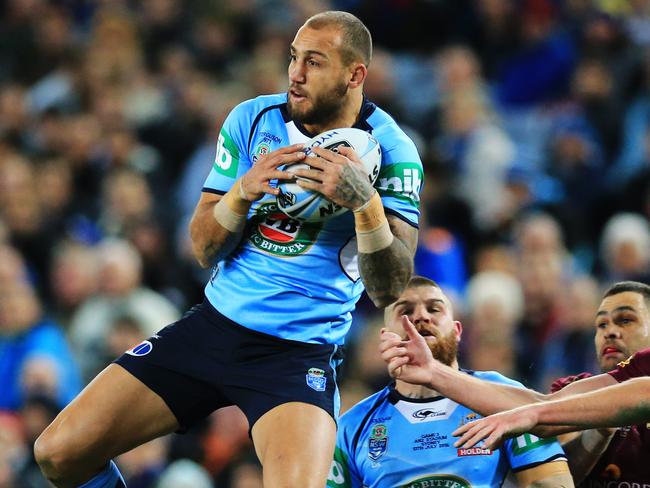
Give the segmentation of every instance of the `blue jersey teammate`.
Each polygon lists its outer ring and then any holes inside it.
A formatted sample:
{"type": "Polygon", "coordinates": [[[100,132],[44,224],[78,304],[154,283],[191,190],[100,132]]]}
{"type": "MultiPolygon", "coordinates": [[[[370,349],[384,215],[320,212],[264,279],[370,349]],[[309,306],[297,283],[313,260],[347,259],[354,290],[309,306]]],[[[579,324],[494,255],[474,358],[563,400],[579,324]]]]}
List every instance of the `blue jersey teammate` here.
{"type": "MultiPolygon", "coordinates": [[[[514,473],[515,483],[519,486],[554,487],[573,485],[563,451],[555,440],[543,440],[527,433],[506,442],[502,448],[495,450],[481,448],[459,449],[455,447],[452,432],[460,426],[479,417],[475,412],[423,386],[398,381],[357,404],[341,417],[335,454],[327,485],[331,488],[446,487],[462,488],[477,487],[501,487],[510,471],[514,473]]],[[[386,309],[386,323],[395,331],[401,330],[401,316],[407,315],[436,358],[451,367],[458,368],[456,353],[462,330],[460,322],[453,320],[451,305],[439,287],[429,279],[414,276],[397,302],[386,309]]],[[[495,372],[466,372],[479,378],[510,385],[521,385],[495,372]]]]}
{"type": "Polygon", "coordinates": [[[261,97],[241,103],[227,118],[217,144],[216,159],[190,225],[194,253],[201,264],[215,269],[206,289],[206,300],[183,317],[131,350],[107,368],[48,426],[35,445],[35,455],[45,475],[58,487],[111,488],[125,486],[111,458],[153,438],[187,427],[220,407],[236,404],[247,414],[255,447],[263,466],[265,487],[324,487],[335,443],[338,400],[334,368],[339,358],[339,348],[350,325],[350,314],[364,287],[377,306],[386,306],[398,297],[412,273],[412,259],[417,238],[418,194],[422,179],[422,166],[414,145],[387,114],[364,98],[363,87],[372,50],[370,32],[356,17],[344,12],[325,12],[311,17],[298,31],[290,49],[288,93],[261,97]],[[280,167],[306,159],[300,145],[323,130],[352,126],[371,132],[383,148],[382,169],[373,188],[355,152],[344,147],[337,153],[317,148],[308,169],[297,172],[302,187],[316,191],[350,211],[323,224],[302,224],[277,211],[273,180],[293,177],[280,167]]]}

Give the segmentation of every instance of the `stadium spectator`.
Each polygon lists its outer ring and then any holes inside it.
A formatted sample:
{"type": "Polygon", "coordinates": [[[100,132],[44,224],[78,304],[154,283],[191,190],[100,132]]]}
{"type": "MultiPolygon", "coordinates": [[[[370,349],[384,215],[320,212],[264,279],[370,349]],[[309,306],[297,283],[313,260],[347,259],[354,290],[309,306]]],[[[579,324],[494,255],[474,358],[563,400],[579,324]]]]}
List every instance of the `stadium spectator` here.
{"type": "Polygon", "coordinates": [[[133,318],[147,337],[154,334],[167,324],[175,321],[180,314],[173,304],[163,296],[141,285],[142,259],[133,246],[125,241],[110,238],[101,242],[96,250],[96,257],[99,269],[99,287],[96,294],[86,299],[72,316],[68,332],[71,342],[76,351],[84,378],[88,380],[106,365],[105,347],[111,332],[111,327],[117,319],[126,316],[133,318]]]}
{"type": "Polygon", "coordinates": [[[4,386],[0,390],[0,409],[19,410],[30,393],[41,393],[49,395],[63,408],[80,390],[82,385],[78,367],[62,330],[57,324],[45,317],[34,288],[24,279],[0,284],[0,370],[0,383],[4,386]]]}

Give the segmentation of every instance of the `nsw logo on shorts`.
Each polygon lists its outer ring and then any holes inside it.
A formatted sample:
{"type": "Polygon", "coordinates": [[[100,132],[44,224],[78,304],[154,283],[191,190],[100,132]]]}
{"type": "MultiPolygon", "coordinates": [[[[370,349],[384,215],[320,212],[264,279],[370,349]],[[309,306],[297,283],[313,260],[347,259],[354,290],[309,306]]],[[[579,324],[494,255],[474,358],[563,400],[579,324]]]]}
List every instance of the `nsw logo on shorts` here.
{"type": "Polygon", "coordinates": [[[145,340],[125,353],[134,356],[144,356],[148,354],[152,351],[153,347],[152,342],[145,340]]]}
{"type": "Polygon", "coordinates": [[[321,369],[317,368],[310,368],[307,373],[306,378],[307,385],[311,388],[317,391],[326,391],[326,380],[325,371],[321,369]]]}

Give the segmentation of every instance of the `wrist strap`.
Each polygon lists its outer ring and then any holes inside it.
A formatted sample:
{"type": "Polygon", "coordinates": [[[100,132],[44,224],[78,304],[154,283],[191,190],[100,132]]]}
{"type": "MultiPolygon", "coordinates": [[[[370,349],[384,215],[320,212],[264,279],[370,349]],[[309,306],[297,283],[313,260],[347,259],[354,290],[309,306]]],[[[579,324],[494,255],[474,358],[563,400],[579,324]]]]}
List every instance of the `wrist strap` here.
{"type": "Polygon", "coordinates": [[[386,219],[382,202],[379,194],[375,191],[371,198],[363,205],[353,211],[355,222],[355,227],[358,232],[367,232],[375,229],[381,225],[386,219]]]}
{"type": "Polygon", "coordinates": [[[219,202],[213,207],[213,216],[217,222],[230,232],[236,233],[242,230],[245,224],[250,207],[252,203],[244,198],[245,195],[243,190],[241,177],[236,184],[227,192],[223,196],[219,202]],[[236,185],[237,190],[234,189],[236,185]]]}
{"type": "Polygon", "coordinates": [[[355,226],[357,237],[357,244],[359,253],[370,254],[386,248],[392,244],[394,237],[390,229],[379,194],[375,191],[370,200],[360,207],[353,211],[355,219],[355,226]]]}

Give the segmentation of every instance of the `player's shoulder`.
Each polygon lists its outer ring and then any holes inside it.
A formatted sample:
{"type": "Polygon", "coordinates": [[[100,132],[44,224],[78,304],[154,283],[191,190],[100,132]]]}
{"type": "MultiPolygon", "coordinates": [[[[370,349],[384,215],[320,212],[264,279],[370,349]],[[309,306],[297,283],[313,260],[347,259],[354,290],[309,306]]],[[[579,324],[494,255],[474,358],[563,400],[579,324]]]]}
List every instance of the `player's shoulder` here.
{"type": "Polygon", "coordinates": [[[378,139],[383,148],[386,147],[390,148],[394,146],[407,147],[417,152],[417,148],[412,140],[407,134],[399,125],[392,116],[376,105],[374,110],[367,120],[368,124],[372,127],[372,133],[374,137],[378,139]]]}
{"type": "Polygon", "coordinates": [[[353,428],[356,429],[360,427],[363,419],[371,415],[373,411],[377,410],[388,398],[389,394],[389,387],[387,387],[365,398],[356,404],[343,414],[339,419],[339,429],[353,428]]]}
{"type": "Polygon", "coordinates": [[[286,93],[282,93],[278,94],[262,95],[241,102],[232,109],[231,113],[241,117],[244,116],[254,118],[262,112],[275,108],[278,108],[286,104],[287,98],[286,93]]]}
{"type": "Polygon", "coordinates": [[[497,383],[520,387],[524,387],[524,385],[518,381],[508,377],[496,371],[473,371],[465,370],[465,372],[474,376],[480,379],[497,383]]]}

